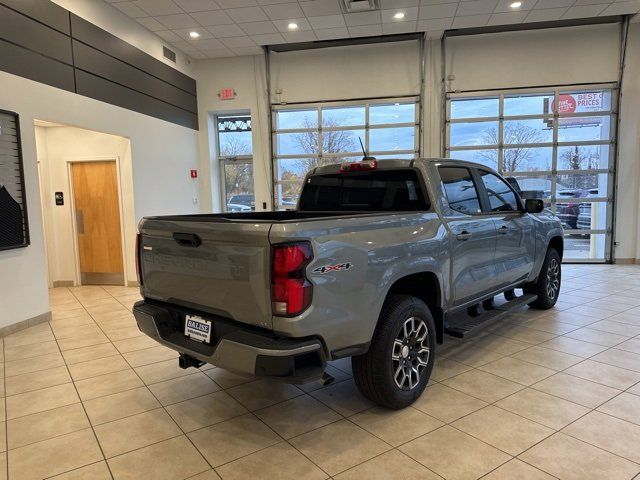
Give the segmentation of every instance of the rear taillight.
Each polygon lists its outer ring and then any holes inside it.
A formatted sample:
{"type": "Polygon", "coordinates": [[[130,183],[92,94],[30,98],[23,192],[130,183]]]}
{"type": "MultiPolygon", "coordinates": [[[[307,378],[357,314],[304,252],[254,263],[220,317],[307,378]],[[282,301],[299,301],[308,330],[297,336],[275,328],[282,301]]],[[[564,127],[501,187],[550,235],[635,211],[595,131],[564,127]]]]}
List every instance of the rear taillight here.
{"type": "Polygon", "coordinates": [[[343,173],[361,171],[369,171],[377,169],[377,160],[374,158],[369,158],[359,162],[342,163],[340,167],[340,172],[343,173]]]}
{"type": "Polygon", "coordinates": [[[139,232],[136,236],[135,255],[136,274],[139,286],[143,286],[141,267],[141,255],[140,250],[142,246],[141,243],[141,235],[139,232]]]}
{"type": "Polygon", "coordinates": [[[279,244],[272,247],[271,279],[272,291],[272,311],[274,315],[291,317],[300,314],[310,306],[312,295],[312,284],[305,278],[305,269],[313,257],[311,246],[309,242],[299,242],[297,243],[279,244]]]}

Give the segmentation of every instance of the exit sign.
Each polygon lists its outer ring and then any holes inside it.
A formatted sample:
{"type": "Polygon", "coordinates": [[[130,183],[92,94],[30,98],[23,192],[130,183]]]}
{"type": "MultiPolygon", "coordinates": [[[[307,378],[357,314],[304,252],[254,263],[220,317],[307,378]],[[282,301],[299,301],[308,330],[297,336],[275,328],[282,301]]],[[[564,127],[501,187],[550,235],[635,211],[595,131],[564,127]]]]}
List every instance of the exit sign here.
{"type": "Polygon", "coordinates": [[[232,88],[222,88],[224,89],[220,89],[218,93],[218,97],[222,100],[231,100],[235,98],[236,94],[234,89],[232,88]]]}

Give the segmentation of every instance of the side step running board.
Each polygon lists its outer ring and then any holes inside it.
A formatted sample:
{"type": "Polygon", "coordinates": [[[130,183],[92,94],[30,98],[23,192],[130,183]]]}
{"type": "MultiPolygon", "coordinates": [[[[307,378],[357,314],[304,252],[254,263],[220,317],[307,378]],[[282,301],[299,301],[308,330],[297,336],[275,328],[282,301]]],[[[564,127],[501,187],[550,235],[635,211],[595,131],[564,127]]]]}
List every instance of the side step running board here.
{"type": "Polygon", "coordinates": [[[476,333],[489,324],[497,321],[506,316],[514,310],[522,307],[531,303],[537,299],[537,295],[531,294],[524,294],[509,301],[477,316],[469,316],[466,311],[455,314],[446,322],[445,332],[449,335],[458,338],[464,338],[476,333]]]}

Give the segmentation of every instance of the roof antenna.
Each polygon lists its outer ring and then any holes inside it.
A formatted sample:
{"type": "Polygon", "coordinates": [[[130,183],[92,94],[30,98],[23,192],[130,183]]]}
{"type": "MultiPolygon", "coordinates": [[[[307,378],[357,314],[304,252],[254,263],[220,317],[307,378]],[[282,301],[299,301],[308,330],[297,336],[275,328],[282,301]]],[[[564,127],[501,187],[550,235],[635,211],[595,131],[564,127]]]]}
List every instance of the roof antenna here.
{"type": "Polygon", "coordinates": [[[363,155],[363,161],[372,160],[376,160],[375,157],[373,157],[367,156],[361,137],[359,137],[359,141],[362,149],[363,155]]]}

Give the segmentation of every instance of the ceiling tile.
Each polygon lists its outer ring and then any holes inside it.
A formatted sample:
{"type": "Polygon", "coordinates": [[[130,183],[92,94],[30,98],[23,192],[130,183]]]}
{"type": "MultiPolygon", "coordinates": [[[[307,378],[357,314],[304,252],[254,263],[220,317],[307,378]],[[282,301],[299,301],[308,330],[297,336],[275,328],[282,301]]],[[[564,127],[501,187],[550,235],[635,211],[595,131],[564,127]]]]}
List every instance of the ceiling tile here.
{"type": "Polygon", "coordinates": [[[498,3],[498,0],[469,0],[460,2],[458,9],[456,13],[456,17],[463,16],[481,15],[482,14],[492,13],[495,9],[498,3]]]}
{"type": "Polygon", "coordinates": [[[302,31],[311,30],[311,27],[307,19],[303,18],[295,18],[288,20],[274,20],[273,22],[278,30],[278,31],[283,32],[290,32],[288,25],[291,23],[296,23],[298,26],[298,31],[302,31]]]}
{"type": "Polygon", "coordinates": [[[398,23],[414,21],[418,18],[418,7],[405,7],[389,10],[382,10],[381,13],[382,23],[398,23]],[[402,20],[395,19],[394,15],[400,12],[404,13],[404,16],[402,20]]]}
{"type": "Polygon", "coordinates": [[[539,10],[531,10],[525,19],[525,22],[538,22],[555,21],[560,19],[562,15],[566,12],[567,8],[563,7],[564,8],[559,8],[539,10]]]}
{"type": "Polygon", "coordinates": [[[136,18],[137,21],[142,25],[148,29],[154,32],[160,30],[164,30],[167,28],[166,27],[152,17],[144,17],[142,18],[136,18]]]}
{"type": "Polygon", "coordinates": [[[419,19],[451,18],[455,16],[458,5],[456,3],[452,4],[432,5],[421,6],[419,12],[419,19]]]}
{"type": "MultiPolygon", "coordinates": [[[[609,3],[609,0],[576,0],[574,4],[571,6],[591,5],[602,4],[609,3]]],[[[624,0],[618,0],[618,2],[622,2],[624,0]]]]}
{"type": "Polygon", "coordinates": [[[191,15],[200,25],[205,26],[229,25],[234,23],[232,19],[222,10],[215,11],[211,11],[192,13],[191,15]]]}
{"type": "Polygon", "coordinates": [[[308,42],[317,40],[317,38],[312,30],[306,31],[284,32],[283,31],[283,35],[286,41],[289,43],[308,42]]]}
{"type": "Polygon", "coordinates": [[[247,36],[241,36],[243,37],[237,36],[239,37],[233,37],[221,38],[220,40],[227,48],[250,47],[256,46],[251,38],[247,36]]]}
{"type": "Polygon", "coordinates": [[[450,3],[458,3],[458,0],[420,0],[420,6],[429,5],[443,4],[450,3]]]}
{"type": "Polygon", "coordinates": [[[214,0],[173,0],[182,10],[189,13],[194,12],[206,11],[219,9],[220,8],[214,0]]]}
{"type": "Polygon", "coordinates": [[[491,16],[492,15],[475,15],[471,16],[455,16],[452,27],[455,28],[472,28],[477,27],[486,26],[491,16]]]}
{"type": "Polygon", "coordinates": [[[258,45],[272,45],[281,44],[286,42],[283,36],[279,33],[267,33],[269,34],[252,35],[250,36],[253,41],[258,45]]]}
{"type": "Polygon", "coordinates": [[[371,36],[377,36],[382,34],[382,28],[381,23],[377,25],[373,25],[359,26],[348,27],[351,38],[355,38],[371,36]]]}
{"type": "Polygon", "coordinates": [[[225,47],[220,40],[213,38],[204,39],[200,40],[196,43],[197,42],[190,42],[200,50],[209,49],[207,50],[225,48],[225,47]]]}
{"type": "Polygon", "coordinates": [[[345,21],[348,26],[357,26],[379,24],[381,23],[381,16],[379,11],[374,11],[370,12],[350,13],[344,15],[345,21]]]}
{"type": "Polygon", "coordinates": [[[147,17],[149,14],[136,5],[130,2],[127,1],[123,2],[113,3],[112,5],[130,17],[135,18],[143,17],[147,17]]]}
{"type": "Polygon", "coordinates": [[[575,0],[538,0],[534,6],[534,9],[548,9],[572,6],[575,2],[575,0]]]}
{"type": "Polygon", "coordinates": [[[349,38],[349,33],[346,27],[337,27],[339,28],[319,29],[313,30],[319,40],[327,40],[345,38],[349,38]]]}
{"type": "Polygon", "coordinates": [[[176,29],[172,30],[175,34],[182,38],[182,39],[192,43],[197,46],[197,43],[205,39],[212,38],[212,34],[202,27],[195,28],[181,29],[176,29]],[[195,39],[190,38],[190,32],[195,31],[199,34],[199,37],[195,39]]]}
{"type": "Polygon", "coordinates": [[[199,60],[206,59],[207,57],[207,56],[199,51],[195,52],[193,52],[188,55],[190,57],[193,59],[199,60]]]}
{"type": "Polygon", "coordinates": [[[221,48],[223,49],[210,49],[208,50],[204,49],[200,50],[208,57],[206,58],[217,58],[232,57],[236,55],[230,50],[226,48],[221,48]]]}
{"type": "Polygon", "coordinates": [[[519,24],[523,22],[527,15],[529,11],[520,11],[516,12],[508,12],[494,13],[489,20],[488,25],[500,25],[519,24]]]}
{"type": "Polygon", "coordinates": [[[263,55],[263,51],[261,47],[255,46],[254,47],[250,47],[232,48],[232,50],[236,55],[241,56],[250,56],[263,55]]]}
{"type": "Polygon", "coordinates": [[[262,7],[270,19],[275,20],[304,17],[305,16],[302,10],[297,2],[293,3],[277,4],[262,7]]]}
{"type": "Polygon", "coordinates": [[[198,22],[187,14],[173,14],[175,15],[159,16],[155,17],[157,20],[168,28],[173,29],[187,28],[196,27],[200,26],[198,22]]]}
{"type": "Polygon", "coordinates": [[[149,16],[166,15],[182,13],[182,10],[174,3],[170,0],[135,0],[133,3],[138,7],[145,11],[149,16]]]}
{"type": "Polygon", "coordinates": [[[612,4],[601,13],[601,15],[615,15],[634,14],[640,12],[640,0],[635,0],[633,1],[618,1],[612,4]]]}
{"type": "Polygon", "coordinates": [[[198,51],[197,48],[185,41],[181,40],[180,41],[172,42],[172,46],[179,49],[185,53],[188,53],[194,51],[198,51]]]}
{"type": "Polygon", "coordinates": [[[442,38],[444,34],[444,30],[437,30],[433,31],[430,31],[426,32],[427,36],[428,39],[437,40],[441,39],[442,38]]]}
{"type": "Polygon", "coordinates": [[[292,1],[290,0],[257,0],[260,5],[270,5],[282,3],[289,3],[292,1]]]}
{"type": "Polygon", "coordinates": [[[154,33],[164,40],[168,42],[173,42],[180,41],[184,40],[182,38],[172,31],[168,30],[163,30],[165,31],[157,31],[154,33]]]}
{"type": "Polygon", "coordinates": [[[211,26],[206,28],[214,37],[219,38],[239,36],[247,36],[238,25],[233,24],[231,25],[227,25],[211,26]]]}
{"type": "Polygon", "coordinates": [[[588,5],[583,6],[577,6],[569,8],[562,18],[564,19],[571,18],[584,18],[588,17],[597,16],[601,14],[605,9],[607,5],[588,5]]]}
{"type": "Polygon", "coordinates": [[[314,16],[320,16],[338,14],[342,13],[339,2],[339,0],[308,0],[306,1],[300,1],[299,3],[304,12],[307,17],[314,16]]]}
{"type": "Polygon", "coordinates": [[[416,31],[416,20],[412,21],[405,22],[385,23],[382,24],[382,33],[386,35],[390,34],[394,34],[411,33],[416,31]]]}
{"type": "Polygon", "coordinates": [[[254,22],[238,24],[243,31],[249,35],[254,35],[276,33],[277,31],[275,25],[270,21],[263,21],[259,22],[254,22]]]}
{"type": "Polygon", "coordinates": [[[258,6],[248,7],[230,9],[224,10],[236,23],[240,23],[262,21],[269,20],[262,8],[258,6]]]}
{"type": "Polygon", "coordinates": [[[238,8],[258,5],[256,0],[216,0],[216,2],[221,8],[225,9],[234,8],[238,8]]]}
{"type": "Polygon", "coordinates": [[[329,16],[308,17],[309,22],[314,30],[325,29],[337,28],[341,27],[345,27],[345,23],[344,19],[342,15],[327,15],[329,16]]]}
{"type": "Polygon", "coordinates": [[[445,30],[451,28],[453,20],[453,18],[444,18],[442,19],[418,20],[417,26],[417,30],[420,31],[445,30]]]}
{"type": "Polygon", "coordinates": [[[419,0],[380,0],[380,5],[381,9],[391,9],[407,7],[415,7],[419,6],[420,2],[419,0]]]}
{"type": "Polygon", "coordinates": [[[495,9],[493,13],[503,13],[510,12],[514,13],[531,10],[537,2],[534,0],[526,0],[522,1],[522,5],[520,8],[516,9],[511,8],[511,4],[515,1],[513,0],[499,0],[498,4],[495,9]]]}

